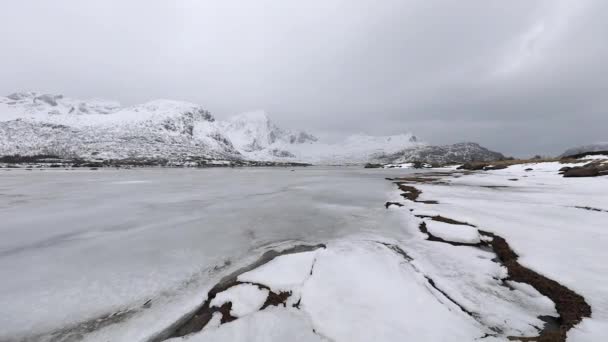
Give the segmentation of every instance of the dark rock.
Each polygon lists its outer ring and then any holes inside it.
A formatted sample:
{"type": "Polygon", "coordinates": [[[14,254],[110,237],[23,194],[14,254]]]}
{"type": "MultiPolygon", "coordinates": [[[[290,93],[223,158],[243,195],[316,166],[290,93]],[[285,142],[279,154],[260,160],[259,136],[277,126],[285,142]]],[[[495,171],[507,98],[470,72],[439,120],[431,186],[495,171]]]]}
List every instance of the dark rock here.
{"type": "Polygon", "coordinates": [[[380,164],[369,163],[365,164],[364,168],[381,168],[384,166],[381,164],[380,164]]]}
{"type": "Polygon", "coordinates": [[[473,163],[466,163],[458,167],[457,169],[470,170],[482,170],[489,165],[485,163],[477,163],[471,162],[473,163]]]}
{"type": "Polygon", "coordinates": [[[488,164],[493,161],[504,160],[505,156],[499,153],[491,151],[477,144],[468,142],[470,143],[460,143],[451,145],[435,146],[419,146],[408,148],[398,152],[390,154],[382,154],[375,157],[374,161],[390,164],[400,164],[408,162],[418,162],[435,165],[458,164],[476,162],[484,162],[488,164]]]}
{"type": "Polygon", "coordinates": [[[593,155],[599,155],[603,154],[608,155],[608,141],[603,143],[599,143],[572,148],[564,152],[561,156],[563,158],[579,158],[584,156],[593,155]]]}
{"type": "Polygon", "coordinates": [[[565,177],[595,177],[600,175],[600,173],[597,167],[591,166],[589,167],[575,167],[568,170],[563,173],[564,178],[565,177]]]}

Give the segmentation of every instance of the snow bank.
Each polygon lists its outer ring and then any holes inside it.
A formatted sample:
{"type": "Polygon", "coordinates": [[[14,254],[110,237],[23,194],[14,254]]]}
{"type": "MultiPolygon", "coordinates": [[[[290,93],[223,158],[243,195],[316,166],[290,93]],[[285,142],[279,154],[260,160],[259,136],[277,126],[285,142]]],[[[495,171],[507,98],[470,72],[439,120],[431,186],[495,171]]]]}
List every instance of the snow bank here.
{"type": "Polygon", "coordinates": [[[298,253],[285,255],[274,259],[268,263],[258,268],[240,275],[237,280],[244,282],[252,282],[267,285],[273,290],[288,291],[293,289],[302,285],[306,279],[310,276],[317,251],[298,253]]]}
{"type": "Polygon", "coordinates": [[[228,302],[232,302],[231,315],[235,317],[241,317],[259,310],[265,302],[269,292],[267,289],[261,289],[257,286],[248,284],[241,284],[232,287],[225,291],[220,293],[211,301],[210,306],[219,307],[228,302]]]}
{"type": "Polygon", "coordinates": [[[493,232],[505,238],[511,247],[520,257],[521,264],[554,280],[583,296],[591,307],[592,315],[570,331],[568,341],[602,341],[608,332],[608,266],[600,260],[608,260],[608,232],[605,227],[608,220],[608,177],[599,177],[572,179],[563,178],[558,172],[561,167],[583,165],[589,161],[581,160],[580,164],[563,164],[555,162],[514,165],[502,170],[495,170],[464,175],[458,178],[446,177],[451,185],[418,184],[414,185],[423,192],[423,199],[439,199],[439,204],[428,206],[432,211],[453,219],[471,223],[484,230],[493,232]]]}
{"type": "Polygon", "coordinates": [[[478,230],[476,228],[464,225],[456,225],[430,220],[424,220],[428,231],[433,235],[447,241],[461,243],[475,244],[481,242],[478,230]]]}
{"type": "Polygon", "coordinates": [[[302,290],[302,308],[309,314],[316,329],[333,341],[398,341],[402,340],[431,341],[453,340],[460,341],[471,341],[483,335],[482,328],[472,319],[462,312],[442,303],[441,295],[428,287],[426,279],[397,254],[380,244],[352,244],[347,243],[330,246],[327,250],[320,251],[313,274],[302,290]],[[437,329],[437,322],[441,322],[441,328],[437,329]]]}

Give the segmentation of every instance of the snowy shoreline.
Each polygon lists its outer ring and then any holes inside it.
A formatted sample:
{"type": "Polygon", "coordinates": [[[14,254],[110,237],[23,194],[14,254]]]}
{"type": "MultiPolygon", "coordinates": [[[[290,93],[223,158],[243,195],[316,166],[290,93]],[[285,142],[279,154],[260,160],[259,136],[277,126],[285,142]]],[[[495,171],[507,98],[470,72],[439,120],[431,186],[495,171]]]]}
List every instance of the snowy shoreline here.
{"type": "MultiPolygon", "coordinates": [[[[496,261],[507,269],[508,277],[503,279],[505,286],[509,286],[507,282],[512,281],[530,285],[542,294],[550,298],[556,305],[556,309],[559,316],[548,320],[554,324],[548,324],[540,331],[538,336],[520,336],[524,338],[537,339],[543,341],[565,341],[568,331],[580,322],[583,318],[591,316],[591,309],[583,297],[553,280],[549,279],[538,273],[520,264],[517,260],[519,256],[512,249],[504,238],[491,232],[478,229],[475,225],[440,215],[424,215],[412,210],[412,214],[421,220],[419,224],[420,231],[428,236],[426,240],[458,246],[469,246],[479,248],[489,248],[496,256],[496,261]]],[[[441,201],[419,201],[418,197],[423,194],[417,187],[410,184],[431,184],[439,182],[445,186],[451,186],[445,181],[453,176],[462,177],[461,173],[428,173],[420,177],[415,176],[391,179],[403,192],[401,196],[413,202],[429,204],[439,204],[441,201]]],[[[387,202],[387,208],[396,202],[387,202]]],[[[509,336],[514,339],[519,336],[509,336]]],[[[492,185],[483,185],[488,188],[492,185]]],[[[544,317],[539,318],[547,321],[544,317]]]]}
{"type": "MultiPolygon", "coordinates": [[[[604,228],[608,204],[605,194],[608,189],[608,177],[576,178],[563,178],[559,171],[565,169],[560,162],[514,164],[504,169],[474,172],[449,169],[438,170],[393,180],[400,189],[407,204],[396,200],[386,203],[387,208],[409,209],[416,218],[421,232],[426,235],[427,240],[465,246],[477,246],[490,245],[508,270],[508,279],[530,284],[541,293],[552,299],[560,316],[556,321],[559,326],[553,331],[541,332],[540,337],[549,341],[601,341],[608,333],[608,275],[603,265],[597,265],[597,261],[606,258],[605,248],[608,238],[604,228]],[[470,233],[471,229],[477,230],[478,234],[470,233]]],[[[589,162],[588,157],[580,160],[578,166],[589,162]]]]}
{"type": "MultiPolygon", "coordinates": [[[[481,173],[467,171],[436,170],[399,178],[386,178],[397,185],[405,202],[398,200],[386,201],[386,209],[403,211],[410,217],[405,220],[416,224],[425,243],[436,244],[428,247],[443,249],[445,244],[455,253],[478,250],[477,258],[485,259],[504,271],[493,275],[494,283],[489,292],[474,293],[445,282],[441,275],[446,270],[434,269],[435,274],[419,264],[419,260],[411,250],[416,243],[410,241],[388,239],[370,235],[363,239],[354,237],[328,242],[302,272],[313,275],[313,264],[322,260],[324,253],[334,253],[335,248],[339,251],[333,258],[343,258],[341,248],[367,250],[374,243],[384,246],[421,276],[418,283],[432,292],[441,305],[466,316],[475,323],[467,328],[468,323],[461,322],[456,325],[469,332],[459,336],[459,340],[473,340],[480,339],[496,341],[516,340],[565,341],[593,341],[602,335],[602,321],[597,321],[587,300],[574,290],[547,276],[542,268],[532,267],[520,262],[520,257],[503,237],[489,227],[482,229],[468,221],[459,221],[442,212],[441,207],[444,200],[439,189],[432,198],[419,188],[428,187],[450,188],[454,180],[485,176],[481,173]],[[520,309],[486,308],[471,304],[473,297],[483,301],[495,296],[496,304],[501,305],[501,299],[522,295],[522,291],[529,296],[520,309]],[[601,325],[598,330],[586,328],[595,324],[601,325]],[[534,314],[530,315],[536,310],[536,322],[532,323],[534,314]],[[531,307],[532,298],[539,303],[531,307]],[[522,328],[527,324],[534,329],[522,328]],[[497,314],[498,320],[490,317],[497,314]],[[513,317],[519,313],[523,317],[513,317]]],[[[286,315],[305,312],[312,325],[304,329],[312,329],[313,335],[299,334],[303,341],[337,341],[364,340],[357,326],[348,326],[355,332],[348,333],[332,328],[344,325],[342,315],[356,309],[356,299],[347,290],[356,284],[351,281],[344,284],[342,265],[333,270],[334,281],[307,293],[306,280],[300,281],[301,286],[282,287],[277,297],[276,281],[280,282],[285,269],[272,267],[281,257],[267,265],[263,265],[261,275],[250,277],[256,282],[233,282],[232,286],[251,286],[267,291],[253,310],[242,316],[233,309],[252,299],[228,294],[228,301],[210,311],[210,302],[218,293],[210,291],[203,311],[204,325],[199,322],[196,330],[188,329],[172,337],[186,336],[188,341],[211,341],[215,339],[241,340],[241,336],[250,336],[252,325],[271,324],[258,321],[252,317],[264,317],[272,322],[286,315]],[[314,302],[306,300],[310,296],[321,296],[331,306],[340,306],[337,316],[331,318],[316,311],[314,302]],[[347,291],[343,299],[331,294],[333,286],[346,286],[340,293],[347,291]]],[[[388,341],[403,335],[389,336],[385,329],[399,329],[391,325],[389,317],[380,315],[381,324],[389,324],[382,330],[376,332],[375,338],[388,341]]],[[[499,191],[509,187],[500,183],[482,182],[474,185],[485,191],[499,191]]],[[[432,337],[425,328],[418,328],[414,334],[421,340],[440,340],[441,333],[432,337]]],[[[393,305],[394,292],[388,291],[388,299],[375,304],[375,310],[386,310],[393,305]]],[[[354,271],[364,274],[370,271],[366,266],[368,255],[354,271]]],[[[573,207],[596,213],[604,213],[603,209],[586,206],[573,207]]],[[[526,164],[528,171],[516,172],[523,178],[535,177],[526,164]]],[[[466,269],[471,260],[460,259],[458,267],[466,269]]],[[[510,182],[514,182],[513,174],[499,176],[510,182]]],[[[380,290],[391,281],[379,281],[380,290]]],[[[291,264],[284,259],[285,266],[288,270],[291,264]]],[[[558,176],[557,169],[553,170],[550,164],[551,172],[558,176]]],[[[284,331],[278,335],[263,336],[286,336],[284,331]]],[[[458,191],[465,190],[454,183],[458,191]]],[[[438,260],[427,260],[432,264],[438,260]]],[[[408,287],[407,283],[397,287],[408,287]]],[[[535,243],[543,243],[541,238],[535,243]]]]}

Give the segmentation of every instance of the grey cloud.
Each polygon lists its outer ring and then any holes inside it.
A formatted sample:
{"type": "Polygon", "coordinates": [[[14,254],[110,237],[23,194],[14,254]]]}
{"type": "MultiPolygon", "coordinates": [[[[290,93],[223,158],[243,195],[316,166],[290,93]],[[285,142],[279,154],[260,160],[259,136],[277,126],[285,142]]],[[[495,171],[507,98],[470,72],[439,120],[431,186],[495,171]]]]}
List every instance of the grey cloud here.
{"type": "Polygon", "coordinates": [[[170,98],[202,103],[219,117],[257,108],[265,108],[278,123],[334,137],[356,132],[388,134],[410,131],[435,144],[473,140],[511,155],[556,154],[573,145],[608,140],[604,127],[608,127],[606,95],[608,68],[608,3],[600,0],[432,1],[419,0],[353,1],[340,0],[286,1],[117,1],[89,2],[60,0],[51,2],[10,2],[0,14],[0,92],[7,94],[20,89],[62,93],[75,97],[104,97],[130,104],[157,98],[170,98]]]}

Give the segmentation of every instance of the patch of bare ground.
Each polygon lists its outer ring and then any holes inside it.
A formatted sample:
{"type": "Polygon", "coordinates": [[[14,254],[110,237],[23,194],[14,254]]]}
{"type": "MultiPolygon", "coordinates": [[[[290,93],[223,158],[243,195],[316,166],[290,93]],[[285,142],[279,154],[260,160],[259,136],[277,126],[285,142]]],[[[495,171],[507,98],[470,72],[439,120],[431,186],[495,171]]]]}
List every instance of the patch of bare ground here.
{"type": "Polygon", "coordinates": [[[552,331],[550,336],[539,336],[539,341],[566,341],[567,331],[577,324],[585,317],[591,317],[591,308],[582,296],[553,280],[525,267],[518,263],[518,255],[513,251],[504,238],[489,232],[480,230],[480,234],[493,238],[489,243],[497,255],[502,264],[507,268],[510,279],[515,281],[529,284],[542,294],[548,297],[555,303],[556,309],[559,314],[559,332],[552,331]]]}
{"type": "MultiPolygon", "coordinates": [[[[510,340],[547,342],[565,342],[568,331],[585,317],[591,317],[591,308],[582,296],[555,281],[544,276],[518,263],[518,256],[512,249],[504,238],[488,231],[479,230],[479,233],[487,238],[475,245],[446,241],[429,233],[425,222],[420,222],[419,230],[427,235],[429,241],[445,243],[457,246],[467,246],[487,248],[496,254],[496,261],[501,263],[508,271],[509,280],[528,284],[535,288],[538,292],[551,299],[554,303],[559,316],[554,324],[546,324],[543,330],[541,330],[538,336],[528,337],[509,337],[510,340]]],[[[477,228],[475,225],[439,215],[432,216],[424,215],[415,215],[420,218],[425,218],[445,223],[457,225],[465,225],[477,228]]],[[[411,185],[407,185],[408,195],[402,196],[415,202],[422,191],[411,185]]],[[[580,207],[582,209],[593,210],[597,208],[580,207]]],[[[398,187],[402,190],[403,184],[397,182],[398,187]]]]}
{"type": "Polygon", "coordinates": [[[306,252],[326,247],[323,243],[316,245],[298,245],[281,251],[273,250],[268,251],[253,263],[235,271],[221,279],[208,293],[206,299],[195,312],[181,319],[162,333],[150,340],[154,342],[162,341],[169,338],[180,337],[188,335],[195,332],[201,331],[209,322],[215,313],[221,313],[221,324],[227,323],[238,319],[231,315],[232,303],[230,302],[225,303],[219,307],[210,304],[218,294],[238,285],[245,284],[254,285],[261,289],[266,289],[269,293],[260,311],[270,306],[286,305],[287,299],[291,296],[291,292],[274,292],[267,286],[262,284],[238,281],[238,276],[261,266],[282,255],[306,252]]]}
{"type": "Polygon", "coordinates": [[[437,201],[419,200],[418,199],[418,198],[422,192],[420,191],[416,188],[412,186],[405,184],[407,183],[396,182],[397,185],[398,183],[399,189],[404,192],[400,195],[403,197],[414,202],[429,204],[435,204],[439,203],[437,201]]]}

